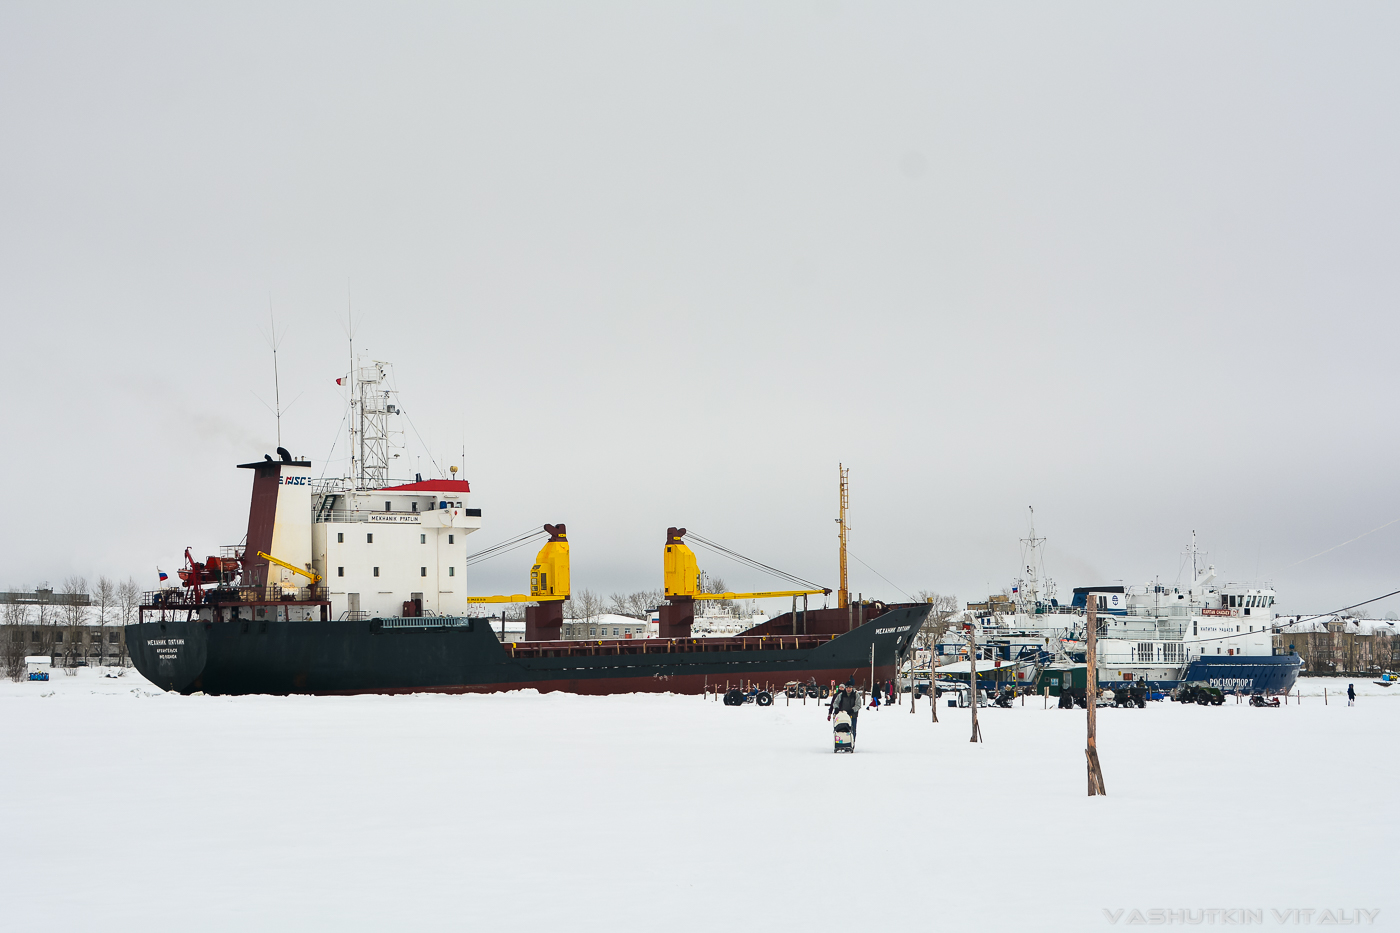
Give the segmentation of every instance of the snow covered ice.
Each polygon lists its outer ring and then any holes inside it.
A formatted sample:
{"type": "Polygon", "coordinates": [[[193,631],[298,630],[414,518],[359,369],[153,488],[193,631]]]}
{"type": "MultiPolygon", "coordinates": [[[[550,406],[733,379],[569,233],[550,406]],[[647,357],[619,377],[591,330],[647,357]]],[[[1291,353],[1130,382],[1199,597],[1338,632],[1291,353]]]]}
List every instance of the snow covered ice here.
{"type": "Polygon", "coordinates": [[[7,928],[110,931],[287,929],[688,930],[858,928],[1093,930],[1124,926],[1132,910],[1254,908],[1274,927],[1274,910],[1376,910],[1375,929],[1396,925],[1397,735],[1400,695],[1356,678],[1358,705],[1345,706],[1345,680],[1302,679],[1303,701],[1276,710],[1153,703],[1144,710],[1100,710],[1098,738],[1109,797],[1085,796],[1084,713],[1042,709],[1042,700],[979,713],[986,744],[969,745],[968,711],[943,707],[934,726],[926,702],[862,713],[856,755],[832,755],[830,728],[819,703],[734,708],[688,696],[583,697],[525,692],[484,696],[183,697],[161,693],[133,672],[111,679],[90,670],[40,683],[0,684],[0,739],[5,750],[0,896],[7,928]]]}

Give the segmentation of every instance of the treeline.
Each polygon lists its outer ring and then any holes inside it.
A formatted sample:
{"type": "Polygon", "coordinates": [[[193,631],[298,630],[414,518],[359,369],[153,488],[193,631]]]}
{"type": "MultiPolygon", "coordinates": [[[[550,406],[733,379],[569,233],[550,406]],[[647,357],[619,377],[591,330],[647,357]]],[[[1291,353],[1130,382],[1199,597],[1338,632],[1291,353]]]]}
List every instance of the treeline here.
{"type": "Polygon", "coordinates": [[[125,655],[124,639],[111,640],[107,630],[135,622],[143,591],[133,577],[120,581],[102,575],[94,583],[82,576],[69,576],[56,588],[43,581],[35,588],[17,587],[6,593],[0,616],[4,629],[0,636],[0,664],[6,677],[17,680],[25,675],[24,658],[28,655],[47,655],[71,671],[90,659],[122,661],[125,655]]]}

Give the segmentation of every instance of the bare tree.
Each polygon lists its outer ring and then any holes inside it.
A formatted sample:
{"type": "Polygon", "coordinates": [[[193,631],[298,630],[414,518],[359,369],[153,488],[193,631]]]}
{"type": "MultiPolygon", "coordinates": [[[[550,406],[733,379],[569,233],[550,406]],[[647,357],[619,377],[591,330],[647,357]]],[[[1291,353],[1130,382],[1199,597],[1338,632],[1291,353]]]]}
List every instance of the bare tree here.
{"type": "Polygon", "coordinates": [[[93,592],[97,621],[99,627],[97,652],[99,657],[99,662],[105,666],[107,650],[107,626],[115,613],[117,600],[117,585],[109,578],[104,575],[99,578],[93,592]]]}
{"type": "Polygon", "coordinates": [[[914,594],[917,600],[931,604],[932,608],[923,625],[915,638],[915,648],[934,648],[947,631],[953,617],[958,611],[958,601],[954,594],[941,594],[928,590],[922,590],[914,594]]]}
{"type": "Polygon", "coordinates": [[[619,615],[644,620],[648,618],[651,611],[657,608],[664,599],[664,595],[659,591],[640,591],[629,594],[613,593],[606,611],[619,615]]]}
{"type": "Polygon", "coordinates": [[[19,603],[9,603],[4,605],[3,618],[4,627],[0,629],[0,638],[4,639],[0,646],[0,656],[3,660],[4,675],[12,680],[19,681],[24,679],[26,671],[25,659],[30,638],[30,606],[19,603]]]}
{"type": "MultiPolygon", "coordinates": [[[[701,572],[700,592],[708,594],[717,594],[729,591],[724,579],[701,572]]],[[[731,608],[734,604],[733,600],[726,599],[710,601],[714,605],[724,608],[731,608]]]]}
{"type": "Polygon", "coordinates": [[[629,612],[624,613],[633,617],[645,620],[649,618],[651,612],[660,606],[664,599],[664,593],[658,590],[634,592],[628,596],[629,612]]]}
{"type": "MultiPolygon", "coordinates": [[[[133,577],[126,580],[117,586],[117,601],[120,623],[123,627],[135,623],[142,594],[139,586],[133,577]]],[[[118,642],[120,663],[125,664],[127,653],[124,632],[120,636],[118,642]]]]}
{"type": "Polygon", "coordinates": [[[77,673],[76,667],[83,654],[82,639],[89,615],[89,607],[79,603],[78,598],[88,594],[88,585],[85,578],[76,575],[69,577],[64,581],[61,592],[67,599],[58,609],[59,620],[62,628],[60,633],[64,638],[63,654],[65,661],[65,672],[71,676],[77,673]]]}
{"type": "Polygon", "coordinates": [[[578,620],[589,624],[596,622],[597,618],[604,610],[603,598],[589,590],[585,589],[573,595],[572,603],[578,620]]]}

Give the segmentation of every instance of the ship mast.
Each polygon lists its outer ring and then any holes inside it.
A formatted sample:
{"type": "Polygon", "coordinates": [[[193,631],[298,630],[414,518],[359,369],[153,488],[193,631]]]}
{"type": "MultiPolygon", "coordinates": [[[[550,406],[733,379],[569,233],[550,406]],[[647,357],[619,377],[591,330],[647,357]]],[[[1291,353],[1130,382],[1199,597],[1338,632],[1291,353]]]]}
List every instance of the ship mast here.
{"type": "Polygon", "coordinates": [[[848,587],[847,540],[848,531],[847,516],[849,501],[848,479],[849,469],[838,463],[839,483],[839,516],[837,520],[839,524],[839,575],[838,608],[843,609],[848,608],[849,595],[848,587]]]}
{"type": "MultiPolygon", "coordinates": [[[[356,403],[357,399],[355,372],[355,357],[353,347],[353,324],[348,295],[347,298],[347,337],[349,345],[349,380],[350,416],[348,420],[350,459],[349,482],[351,489],[357,489],[359,482],[357,448],[356,440],[357,432],[356,403]]],[[[356,508],[352,504],[350,508],[356,508]]]]}
{"type": "Polygon", "coordinates": [[[1021,540],[1023,556],[1024,577],[1018,581],[1018,597],[1016,601],[1023,611],[1027,611],[1025,607],[1029,605],[1029,611],[1033,613],[1040,600],[1040,589],[1041,579],[1044,575],[1043,566],[1043,557],[1040,550],[1046,539],[1035,535],[1033,507],[1028,507],[1030,524],[1029,537],[1021,540]]]}
{"type": "Polygon", "coordinates": [[[395,412],[395,406],[388,403],[388,392],[379,389],[385,377],[385,362],[371,361],[356,374],[358,392],[360,464],[359,489],[379,489],[388,484],[389,449],[388,415],[395,412]]]}

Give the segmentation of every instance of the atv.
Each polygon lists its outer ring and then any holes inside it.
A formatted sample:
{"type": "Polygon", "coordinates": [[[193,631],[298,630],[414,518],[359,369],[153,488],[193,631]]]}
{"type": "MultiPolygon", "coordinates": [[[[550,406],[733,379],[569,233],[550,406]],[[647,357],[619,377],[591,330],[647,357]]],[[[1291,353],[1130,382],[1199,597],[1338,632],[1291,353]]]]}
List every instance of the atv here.
{"type": "Polygon", "coordinates": [[[1219,706],[1224,704],[1224,696],[1220,689],[1203,684],[1185,684],[1178,687],[1172,696],[1177,702],[1219,706]]]}
{"type": "Polygon", "coordinates": [[[1114,690],[1114,706],[1118,708],[1145,708],[1146,702],[1146,689],[1137,684],[1114,690]]]}
{"type": "Polygon", "coordinates": [[[1255,694],[1251,696],[1249,702],[1252,707],[1273,708],[1281,707],[1280,700],[1276,697],[1267,697],[1255,694]]]}
{"type": "Polygon", "coordinates": [[[741,706],[751,702],[759,706],[771,706],[773,701],[772,695],[767,691],[752,689],[746,693],[738,688],[728,690],[723,699],[724,706],[741,706]]]}

